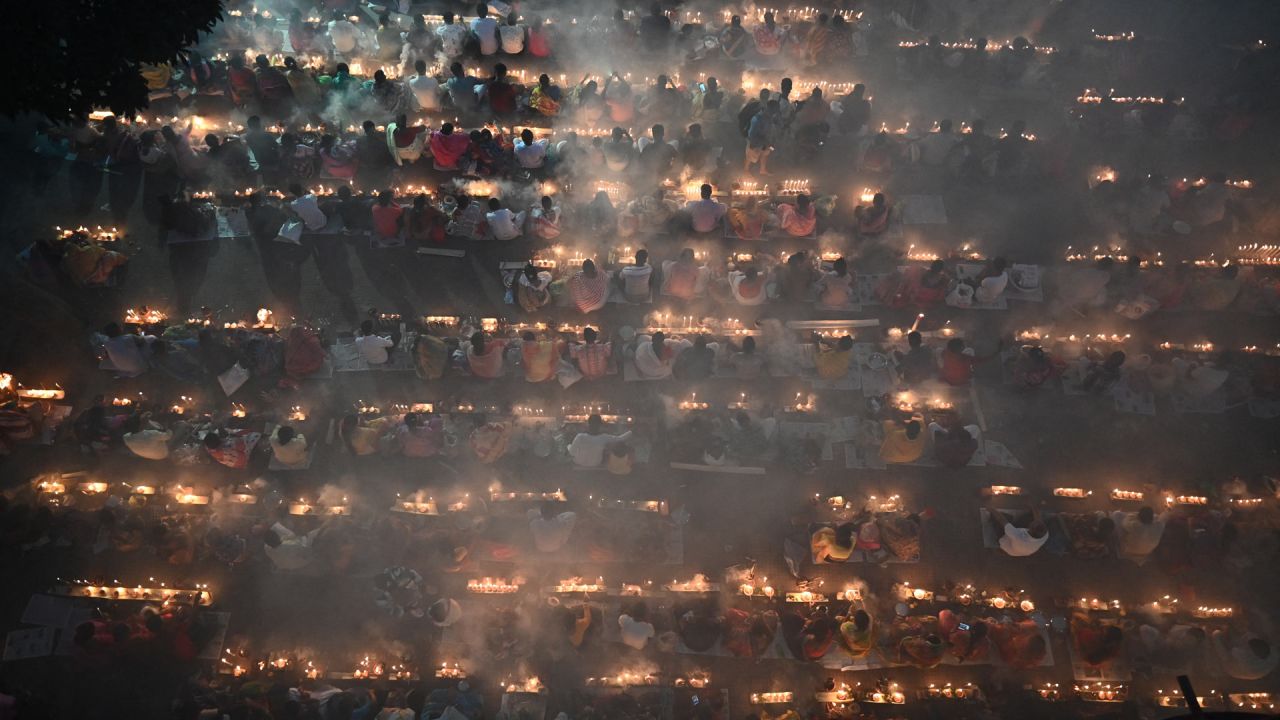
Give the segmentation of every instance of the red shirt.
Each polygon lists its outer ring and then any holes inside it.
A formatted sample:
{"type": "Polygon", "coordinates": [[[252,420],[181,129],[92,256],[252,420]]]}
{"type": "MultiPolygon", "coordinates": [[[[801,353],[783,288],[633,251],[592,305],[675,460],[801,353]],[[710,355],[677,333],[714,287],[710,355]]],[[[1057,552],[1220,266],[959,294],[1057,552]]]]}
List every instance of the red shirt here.
{"type": "Polygon", "coordinates": [[[393,202],[386,206],[375,204],[372,209],[373,226],[376,233],[382,237],[396,237],[399,233],[397,222],[403,213],[403,208],[393,202]]]}
{"type": "Polygon", "coordinates": [[[972,370],[978,361],[974,357],[944,349],[942,356],[940,378],[951,385],[963,385],[968,384],[972,376],[972,370]]]}
{"type": "Polygon", "coordinates": [[[571,351],[572,358],[576,359],[580,370],[587,379],[596,379],[604,376],[608,370],[608,364],[611,354],[611,343],[591,343],[573,347],[571,351]]]}
{"type": "Polygon", "coordinates": [[[488,88],[490,107],[496,113],[507,114],[516,112],[516,102],[517,94],[514,86],[506,81],[490,81],[488,88]]]}
{"type": "Polygon", "coordinates": [[[527,36],[526,49],[531,56],[538,57],[548,57],[551,53],[551,48],[549,42],[548,34],[544,29],[535,27],[530,27],[527,36]]]}

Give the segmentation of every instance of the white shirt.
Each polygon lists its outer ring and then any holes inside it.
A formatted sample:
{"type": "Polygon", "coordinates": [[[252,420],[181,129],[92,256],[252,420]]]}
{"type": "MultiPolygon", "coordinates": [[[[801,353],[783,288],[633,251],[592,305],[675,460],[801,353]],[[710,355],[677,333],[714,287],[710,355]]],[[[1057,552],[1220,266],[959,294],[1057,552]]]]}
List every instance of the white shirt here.
{"type": "Polygon", "coordinates": [[[358,32],[354,24],[347,20],[332,20],[328,25],[328,30],[334,49],[341,54],[349,54],[356,48],[358,32]]]}
{"type": "Polygon", "coordinates": [[[1006,522],[1003,535],[998,542],[1000,546],[1009,556],[1020,557],[1032,555],[1040,549],[1048,539],[1048,532],[1039,538],[1032,537],[1027,529],[1017,527],[1006,522]]]}
{"type": "Polygon", "coordinates": [[[488,212],[486,216],[490,229],[494,237],[499,240],[511,240],[520,237],[522,230],[516,221],[517,217],[509,208],[501,208],[496,211],[488,212]]]}
{"type": "Polygon", "coordinates": [[[356,337],[355,343],[365,360],[372,365],[379,365],[384,364],[389,360],[387,349],[393,347],[394,343],[388,338],[373,334],[356,337]]]}
{"type": "Polygon", "coordinates": [[[315,231],[321,229],[327,224],[327,218],[319,208],[316,196],[312,194],[306,194],[292,201],[289,207],[300,217],[307,229],[315,231]]]}
{"type": "Polygon", "coordinates": [[[935,132],[927,135],[918,142],[920,154],[919,162],[923,165],[936,167],[942,165],[957,142],[955,134],[951,132],[935,132]]]}
{"type": "Polygon", "coordinates": [[[528,169],[539,168],[543,166],[549,143],[547,139],[534,140],[531,144],[526,145],[522,139],[516,139],[514,146],[514,154],[521,167],[528,169]]]}
{"type": "Polygon", "coordinates": [[[139,457],[152,460],[165,460],[169,455],[168,443],[172,438],[172,432],[148,428],[133,433],[127,433],[123,435],[123,441],[127,448],[139,457]]]}
{"type": "Polygon", "coordinates": [[[642,266],[631,265],[623,267],[620,271],[620,275],[623,281],[625,294],[629,297],[648,297],[650,293],[650,279],[652,275],[652,266],[646,264],[642,266]]]}
{"type": "Polygon", "coordinates": [[[1003,271],[998,275],[984,278],[975,292],[975,300],[980,303],[991,303],[998,299],[1006,288],[1009,280],[1008,271],[1003,271]]]}
{"type": "Polygon", "coordinates": [[[466,29],[458,23],[439,26],[436,31],[441,41],[443,54],[450,59],[457,58],[462,54],[467,33],[466,29]]]}
{"type": "Polygon", "coordinates": [[[728,282],[733,296],[736,302],[741,305],[750,306],[760,305],[764,303],[767,298],[767,293],[762,284],[758,293],[753,297],[745,297],[740,294],[739,289],[740,284],[746,279],[745,273],[736,270],[728,273],[728,282]]]}
{"type": "Polygon", "coordinates": [[[497,53],[499,48],[496,32],[498,25],[495,19],[489,17],[481,18],[472,19],[471,26],[471,32],[479,39],[481,55],[492,55],[497,53]]]}
{"type": "Polygon", "coordinates": [[[658,357],[648,336],[641,336],[640,343],[635,350],[635,362],[638,373],[647,378],[665,378],[671,375],[675,357],[693,344],[687,340],[668,340],[663,344],[671,351],[669,360],[658,357]]]}
{"type": "Polygon", "coordinates": [[[622,614],[619,618],[619,623],[622,641],[629,646],[638,650],[644,650],[648,640],[655,634],[653,625],[647,622],[634,620],[630,615],[622,614]]]}
{"type": "Polygon", "coordinates": [[[605,449],[613,443],[628,440],[632,433],[628,431],[620,435],[611,435],[602,433],[598,435],[592,435],[586,432],[579,432],[569,446],[568,451],[576,465],[584,467],[597,467],[603,464],[605,449]]]}
{"type": "Polygon", "coordinates": [[[436,110],[440,108],[439,83],[435,78],[429,75],[414,75],[409,76],[408,85],[414,96],[420,109],[430,111],[436,110]]]}
{"type": "Polygon", "coordinates": [[[576,522],[576,514],[572,512],[563,512],[550,519],[543,518],[539,509],[529,509],[527,514],[535,545],[540,552],[555,552],[561,549],[568,541],[576,522]]]}
{"type": "Polygon", "coordinates": [[[713,199],[709,198],[688,202],[685,207],[690,213],[692,221],[692,227],[694,231],[703,233],[712,231],[727,212],[727,206],[713,199]]]}
{"type": "Polygon", "coordinates": [[[304,435],[296,434],[286,443],[281,443],[279,439],[279,428],[277,427],[270,439],[274,457],[278,463],[290,466],[299,466],[306,462],[308,454],[308,446],[304,435]]]}
{"type": "Polygon", "coordinates": [[[278,547],[264,546],[265,553],[277,569],[289,571],[301,569],[309,565],[312,559],[312,550],[311,546],[312,534],[298,535],[279,523],[275,523],[271,529],[282,541],[278,547]]]}
{"type": "Polygon", "coordinates": [[[1154,516],[1150,525],[1141,523],[1137,512],[1114,511],[1111,516],[1118,533],[1120,556],[1134,558],[1144,558],[1156,549],[1163,535],[1166,518],[1164,514],[1154,516]]]}
{"type": "Polygon", "coordinates": [[[117,371],[124,375],[135,376],[144,373],[150,366],[144,352],[155,337],[135,334],[124,334],[108,339],[104,344],[104,349],[111,364],[117,371]]]}
{"type": "Polygon", "coordinates": [[[499,29],[502,51],[507,54],[518,54],[523,52],[525,44],[525,28],[521,25],[503,25],[499,29]]]}

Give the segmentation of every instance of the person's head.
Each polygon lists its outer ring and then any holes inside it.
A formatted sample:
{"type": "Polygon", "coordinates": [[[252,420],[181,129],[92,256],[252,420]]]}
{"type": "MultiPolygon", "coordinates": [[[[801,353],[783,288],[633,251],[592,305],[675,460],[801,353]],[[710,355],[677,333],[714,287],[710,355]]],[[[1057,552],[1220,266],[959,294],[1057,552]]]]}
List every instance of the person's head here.
{"type": "Polygon", "coordinates": [[[440,132],[444,135],[452,135],[454,131],[454,125],[450,122],[446,122],[442,124],[440,132]]]}
{"type": "MultiPolygon", "coordinates": [[[[583,335],[584,342],[588,344],[595,343],[598,339],[598,331],[590,326],[584,328],[583,335]]],[[[584,264],[584,270],[585,268],[585,262],[584,264]]]]}
{"type": "Polygon", "coordinates": [[[660,353],[664,347],[665,341],[665,334],[659,330],[651,336],[651,344],[654,351],[660,353]]]}
{"type": "Polygon", "coordinates": [[[488,203],[487,203],[489,211],[494,212],[500,209],[501,205],[500,201],[496,198],[489,198],[488,203]]]}
{"type": "Polygon", "coordinates": [[[693,348],[704,353],[707,349],[708,342],[706,334],[700,334],[694,338],[693,348]]]}
{"type": "Polygon", "coordinates": [[[530,145],[534,142],[534,138],[533,134],[531,130],[526,128],[521,131],[520,138],[522,142],[526,145],[530,145]]]}
{"type": "Polygon", "coordinates": [[[1126,359],[1126,354],[1122,351],[1115,351],[1110,354],[1104,364],[1107,369],[1114,370],[1118,370],[1124,363],[1126,359]]]}
{"type": "Polygon", "coordinates": [[[885,207],[886,203],[886,197],[883,192],[878,192],[873,195],[872,204],[874,208],[881,209],[885,207]]]}
{"type": "Polygon", "coordinates": [[[427,614],[432,621],[437,624],[443,624],[448,618],[450,607],[450,600],[443,598],[433,603],[428,609],[427,614]]]}
{"type": "Polygon", "coordinates": [[[1046,536],[1047,528],[1043,522],[1039,520],[1035,520],[1028,526],[1027,530],[1031,537],[1038,539],[1046,536]]]}
{"type": "Polygon", "coordinates": [[[550,78],[546,73],[539,75],[538,81],[540,88],[546,89],[551,86],[550,78]]]}
{"type": "Polygon", "coordinates": [[[918,331],[912,331],[908,333],[907,338],[908,344],[910,348],[918,348],[922,346],[923,339],[921,333],[918,331]]]}
{"type": "MultiPolygon", "coordinates": [[[[744,280],[755,283],[759,277],[759,271],[755,266],[750,266],[743,270],[744,280]]],[[[752,339],[749,336],[748,339],[752,339]]]]}
{"type": "Polygon", "coordinates": [[[846,259],[843,257],[838,257],[832,264],[832,269],[835,274],[840,277],[845,277],[848,273],[848,267],[846,259]]]}
{"type": "Polygon", "coordinates": [[[1271,648],[1269,642],[1262,638],[1258,637],[1254,637],[1249,640],[1247,644],[1253,655],[1260,660],[1268,658],[1271,654],[1271,648]]]}
{"type": "Polygon", "coordinates": [[[233,54],[228,60],[228,65],[233,69],[243,69],[245,65],[244,58],[238,54],[233,54]]]}
{"type": "Polygon", "coordinates": [[[365,336],[373,334],[373,324],[371,320],[365,320],[361,322],[359,331],[362,336],[365,336]]]}
{"type": "Polygon", "coordinates": [[[1115,524],[1112,518],[1104,516],[1105,517],[1100,518],[1097,525],[1097,533],[1100,538],[1110,538],[1113,534],[1115,530],[1115,524]]]}
{"type": "Polygon", "coordinates": [[[771,94],[769,88],[762,88],[759,90],[757,99],[761,105],[767,104],[771,94]]]}
{"type": "Polygon", "coordinates": [[[844,548],[852,547],[856,530],[854,523],[845,523],[838,526],[835,533],[835,542],[837,546],[844,548]]]}
{"type": "Polygon", "coordinates": [[[661,124],[654,124],[651,128],[651,134],[654,142],[659,143],[663,141],[665,136],[665,127],[661,124]]]}
{"type": "Polygon", "coordinates": [[[763,18],[765,23],[769,28],[773,28],[776,24],[774,12],[769,11],[764,14],[763,18]]]}
{"type": "Polygon", "coordinates": [[[741,347],[743,354],[751,354],[755,352],[757,346],[755,338],[752,336],[748,336],[743,339],[741,347]]]}
{"type": "Polygon", "coordinates": [[[122,333],[121,327],[118,323],[112,322],[103,327],[103,332],[107,337],[112,338],[120,336],[122,333]]]}
{"type": "Polygon", "coordinates": [[[953,338],[948,341],[945,347],[947,351],[954,353],[962,353],[965,348],[965,344],[962,338],[953,338]]]}
{"type": "Polygon", "coordinates": [[[645,266],[648,262],[649,254],[646,249],[642,248],[636,252],[634,259],[635,266],[645,266]]]}
{"type": "Polygon", "coordinates": [[[537,283],[539,272],[536,266],[531,263],[527,263],[522,272],[523,272],[524,277],[532,283],[537,283]]]}
{"type": "Polygon", "coordinates": [[[907,438],[913,440],[920,436],[921,428],[921,423],[914,419],[907,422],[904,426],[905,433],[907,438]]]}
{"type": "Polygon", "coordinates": [[[700,197],[704,200],[708,200],[712,198],[713,189],[711,185],[705,183],[700,186],[700,197]]]}
{"type": "Polygon", "coordinates": [[[488,4],[487,2],[481,1],[476,4],[476,13],[477,17],[482,18],[487,17],[489,13],[488,4]]]}
{"type": "Polygon", "coordinates": [[[1148,506],[1144,506],[1137,512],[1137,517],[1140,523],[1144,525],[1150,525],[1154,520],[1155,515],[1153,509],[1148,506]]]}
{"type": "Polygon", "coordinates": [[[992,268],[997,274],[1005,271],[1008,265],[1007,261],[1004,257],[998,256],[992,260],[992,268]]]}
{"type": "Polygon", "coordinates": [[[391,204],[394,196],[392,191],[388,190],[383,190],[378,193],[377,204],[383,207],[389,207],[391,204]]]}
{"type": "Polygon", "coordinates": [[[277,430],[277,438],[282,443],[288,443],[297,436],[296,430],[290,426],[280,426],[277,430]]]}
{"type": "Polygon", "coordinates": [[[544,195],[540,200],[540,205],[544,211],[549,212],[553,210],[554,204],[551,197],[544,195]]]}
{"type": "Polygon", "coordinates": [[[604,424],[602,417],[598,414],[594,413],[588,417],[587,424],[587,432],[594,435],[603,432],[604,424]]]}
{"type": "Polygon", "coordinates": [[[421,415],[417,413],[411,412],[404,416],[403,421],[406,426],[410,428],[417,428],[423,425],[423,419],[421,415]]]}
{"type": "Polygon", "coordinates": [[[450,71],[452,76],[459,78],[465,77],[465,72],[461,62],[455,61],[450,64],[450,71]]]}
{"type": "Polygon", "coordinates": [[[335,65],[335,74],[349,75],[350,73],[349,66],[344,62],[340,62],[335,65]]]}
{"type": "Polygon", "coordinates": [[[796,205],[798,210],[803,211],[807,211],[811,203],[810,197],[806,194],[799,194],[796,199],[796,205]]]}
{"type": "Polygon", "coordinates": [[[270,69],[270,62],[268,58],[265,54],[258,54],[255,59],[255,65],[260,69],[270,69]]]}
{"type": "Polygon", "coordinates": [[[336,195],[341,200],[350,200],[352,197],[352,190],[350,186],[346,185],[341,185],[337,188],[336,195]]]}
{"type": "Polygon", "coordinates": [[[508,70],[507,66],[503,63],[499,62],[494,65],[493,76],[496,79],[503,79],[507,76],[508,70]]]}
{"type": "Polygon", "coordinates": [[[679,256],[679,261],[682,263],[689,264],[695,262],[695,254],[692,248],[683,248],[679,256]]]}
{"type": "Polygon", "coordinates": [[[205,435],[203,440],[204,446],[208,449],[219,449],[222,445],[222,438],[219,432],[215,431],[211,431],[205,435]]]}
{"type": "Polygon", "coordinates": [[[851,335],[844,335],[837,340],[837,348],[842,351],[850,351],[853,347],[853,339],[851,335]]]}
{"type": "Polygon", "coordinates": [[[582,266],[583,275],[589,278],[593,278],[597,276],[597,269],[593,260],[589,259],[584,259],[582,266]]]}
{"type": "Polygon", "coordinates": [[[863,609],[859,609],[853,614],[852,621],[856,629],[860,631],[865,631],[869,628],[871,620],[870,615],[863,609]]]}
{"type": "Polygon", "coordinates": [[[741,28],[742,19],[740,15],[733,15],[731,18],[731,25],[736,28],[741,28]]]}
{"type": "Polygon", "coordinates": [[[864,84],[858,82],[853,88],[850,94],[853,99],[864,99],[866,89],[864,84]]]}
{"type": "Polygon", "coordinates": [[[766,104],[766,108],[769,115],[777,115],[780,110],[780,102],[776,99],[769,99],[766,104]]]}
{"type": "Polygon", "coordinates": [[[427,197],[425,194],[417,194],[413,200],[413,206],[414,210],[420,212],[426,209],[427,197]]]}
{"type": "Polygon", "coordinates": [[[95,635],[95,625],[91,622],[84,622],[75,627],[73,642],[77,647],[84,647],[90,644],[95,635]]]}
{"type": "Polygon", "coordinates": [[[485,348],[485,337],[482,331],[476,331],[471,336],[470,340],[474,353],[478,355],[484,354],[485,348]]]}
{"type": "Polygon", "coordinates": [[[506,20],[508,25],[513,26],[517,25],[518,17],[516,13],[512,12],[508,14],[506,20]]]}
{"type": "Polygon", "coordinates": [[[383,85],[387,81],[387,77],[385,73],[382,69],[378,69],[374,74],[374,79],[375,85],[379,86],[383,85]]]}

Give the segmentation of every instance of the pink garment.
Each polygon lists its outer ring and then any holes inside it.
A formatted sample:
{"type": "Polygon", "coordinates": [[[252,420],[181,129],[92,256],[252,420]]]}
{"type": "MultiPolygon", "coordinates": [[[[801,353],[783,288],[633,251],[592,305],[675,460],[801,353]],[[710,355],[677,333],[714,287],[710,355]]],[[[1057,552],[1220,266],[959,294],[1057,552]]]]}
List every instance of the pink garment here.
{"type": "Polygon", "coordinates": [[[458,169],[458,165],[463,156],[467,153],[470,145],[470,138],[466,135],[457,132],[447,135],[439,131],[433,131],[430,137],[429,145],[436,165],[444,169],[458,169]]]}
{"type": "Polygon", "coordinates": [[[812,205],[809,206],[806,213],[802,215],[795,206],[788,204],[781,204],[778,208],[780,226],[790,235],[796,237],[808,236],[813,233],[816,227],[816,207],[812,205]]]}

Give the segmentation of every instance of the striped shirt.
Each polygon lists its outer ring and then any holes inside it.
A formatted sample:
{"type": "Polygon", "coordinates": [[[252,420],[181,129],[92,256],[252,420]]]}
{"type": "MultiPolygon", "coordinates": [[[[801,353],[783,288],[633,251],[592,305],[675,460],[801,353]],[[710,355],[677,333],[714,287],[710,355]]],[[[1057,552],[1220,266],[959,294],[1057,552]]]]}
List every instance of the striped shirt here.
{"type": "Polygon", "coordinates": [[[605,273],[597,271],[596,276],[592,278],[587,277],[583,272],[579,271],[570,278],[568,285],[570,296],[575,306],[580,312],[587,313],[600,309],[605,305],[608,289],[608,277],[605,273]]]}
{"type": "Polygon", "coordinates": [[[573,346],[570,354],[577,362],[580,370],[587,379],[598,379],[607,373],[609,360],[611,356],[611,343],[592,343],[573,346]]]}

